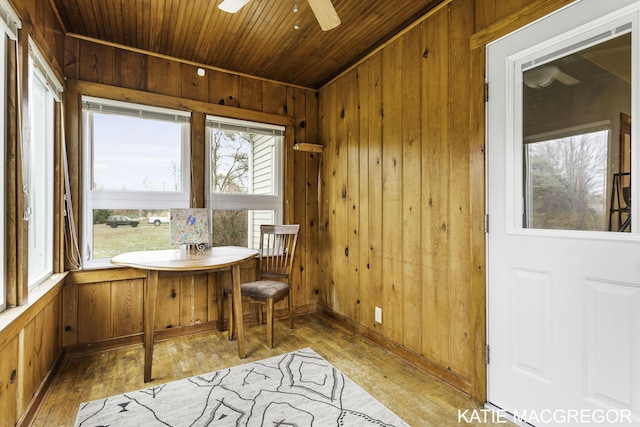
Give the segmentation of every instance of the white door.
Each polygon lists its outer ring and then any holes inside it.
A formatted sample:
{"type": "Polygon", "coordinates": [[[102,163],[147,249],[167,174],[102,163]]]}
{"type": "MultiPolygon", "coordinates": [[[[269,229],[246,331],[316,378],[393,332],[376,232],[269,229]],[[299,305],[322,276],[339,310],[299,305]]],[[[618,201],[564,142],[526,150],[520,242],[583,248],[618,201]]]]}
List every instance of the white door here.
{"type": "Polygon", "coordinates": [[[489,86],[487,109],[487,174],[489,229],[487,237],[488,271],[488,339],[490,358],[488,369],[488,402],[535,425],[640,425],[640,226],[638,204],[632,205],[630,200],[640,200],[638,188],[637,110],[639,97],[638,65],[640,0],[582,0],[487,46],[487,78],[489,86]]]}

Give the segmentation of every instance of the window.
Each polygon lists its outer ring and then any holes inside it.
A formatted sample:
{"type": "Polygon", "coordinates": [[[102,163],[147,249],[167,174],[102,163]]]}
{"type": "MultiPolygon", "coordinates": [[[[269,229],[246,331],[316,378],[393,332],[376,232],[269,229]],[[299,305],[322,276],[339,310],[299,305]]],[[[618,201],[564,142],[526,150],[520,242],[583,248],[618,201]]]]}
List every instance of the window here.
{"type": "Polygon", "coordinates": [[[53,272],[53,228],[54,137],[55,133],[54,104],[59,101],[62,87],[36,47],[30,39],[29,46],[29,86],[30,132],[29,144],[22,156],[28,177],[27,181],[28,203],[26,211],[29,220],[28,225],[28,282],[30,288],[38,285],[53,272]]]}
{"type": "Polygon", "coordinates": [[[86,266],[106,265],[113,256],[123,252],[165,249],[171,249],[168,217],[170,208],[189,208],[190,181],[189,128],[190,115],[185,112],[126,103],[83,97],[83,137],[85,149],[85,190],[84,223],[90,226],[84,227],[83,259],[86,266]]]}
{"type": "MultiPolygon", "coordinates": [[[[0,0],[0,110],[0,128],[3,136],[0,148],[0,179],[2,183],[0,187],[0,201],[5,200],[5,184],[4,180],[5,174],[5,143],[4,139],[7,133],[5,120],[6,116],[6,101],[7,73],[16,71],[14,70],[7,70],[7,40],[17,40],[17,31],[21,24],[16,14],[6,0],[0,0]]],[[[5,221],[0,221],[0,256],[0,289],[0,312],[6,307],[5,268],[5,221]]],[[[0,203],[0,218],[5,218],[5,206],[3,202],[0,203]]]]}
{"type": "Polygon", "coordinates": [[[215,117],[207,117],[208,176],[209,202],[211,209],[213,245],[230,245],[258,247],[260,224],[282,223],[282,148],[284,131],[284,127],[215,117]]]}

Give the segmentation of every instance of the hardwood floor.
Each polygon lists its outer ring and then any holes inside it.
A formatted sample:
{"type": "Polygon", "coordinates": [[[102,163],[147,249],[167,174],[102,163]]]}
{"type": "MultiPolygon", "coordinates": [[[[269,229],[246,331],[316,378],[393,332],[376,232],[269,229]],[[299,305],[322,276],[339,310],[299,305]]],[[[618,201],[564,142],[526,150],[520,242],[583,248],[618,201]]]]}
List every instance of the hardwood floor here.
{"type": "MultiPolygon", "coordinates": [[[[458,425],[459,410],[468,410],[466,420],[471,419],[471,411],[482,408],[480,404],[428,374],[415,368],[392,354],[361,337],[345,330],[332,321],[319,314],[310,314],[295,318],[296,328],[292,331],[284,320],[278,320],[274,326],[275,349],[269,350],[266,346],[265,326],[249,325],[245,328],[247,359],[238,359],[236,341],[229,342],[226,332],[205,333],[158,342],[154,347],[153,382],[143,383],[143,348],[139,346],[65,359],[49,391],[37,413],[32,426],[68,426],[73,424],[80,403],[232,366],[250,362],[307,347],[312,348],[411,425],[421,427],[458,425]]],[[[463,425],[498,426],[489,422],[466,423],[463,417],[463,425]]],[[[498,423],[503,426],[512,424],[498,423]]]]}

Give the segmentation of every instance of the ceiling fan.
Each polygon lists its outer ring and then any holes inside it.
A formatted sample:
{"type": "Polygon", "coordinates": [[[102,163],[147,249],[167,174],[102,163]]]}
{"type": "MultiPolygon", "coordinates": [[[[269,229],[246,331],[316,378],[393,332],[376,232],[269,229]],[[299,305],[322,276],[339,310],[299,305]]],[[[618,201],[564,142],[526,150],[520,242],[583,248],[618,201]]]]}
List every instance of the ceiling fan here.
{"type": "Polygon", "coordinates": [[[523,76],[524,82],[527,86],[536,89],[541,89],[547,87],[555,80],[565,85],[574,85],[580,83],[580,81],[570,75],[563,72],[555,65],[547,65],[526,71],[523,76]]]}
{"type": "MultiPolygon", "coordinates": [[[[328,31],[340,25],[341,21],[333,5],[331,0],[307,0],[309,3],[320,26],[323,31],[328,31]]],[[[219,9],[229,13],[235,13],[240,10],[243,6],[249,2],[249,0],[223,0],[218,6],[219,9]]]]}

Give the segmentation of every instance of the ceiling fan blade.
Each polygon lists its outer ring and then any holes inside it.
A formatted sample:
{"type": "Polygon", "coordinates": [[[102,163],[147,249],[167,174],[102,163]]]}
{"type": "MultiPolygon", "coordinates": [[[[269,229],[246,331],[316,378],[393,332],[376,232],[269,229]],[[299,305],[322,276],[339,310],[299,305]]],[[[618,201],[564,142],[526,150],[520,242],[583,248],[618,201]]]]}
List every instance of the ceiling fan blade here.
{"type": "Polygon", "coordinates": [[[573,85],[578,84],[581,82],[579,80],[561,71],[559,71],[555,77],[556,80],[565,85],[573,85]]]}
{"type": "Polygon", "coordinates": [[[331,0],[307,0],[312,9],[320,26],[323,31],[327,31],[332,29],[338,26],[341,22],[339,17],[333,5],[331,0]]]}
{"type": "Polygon", "coordinates": [[[239,11],[249,0],[223,0],[218,6],[219,9],[229,13],[235,13],[239,11]]]}

